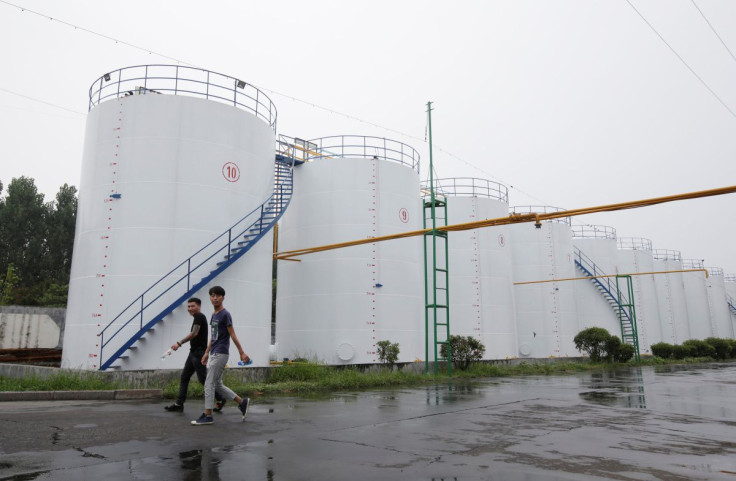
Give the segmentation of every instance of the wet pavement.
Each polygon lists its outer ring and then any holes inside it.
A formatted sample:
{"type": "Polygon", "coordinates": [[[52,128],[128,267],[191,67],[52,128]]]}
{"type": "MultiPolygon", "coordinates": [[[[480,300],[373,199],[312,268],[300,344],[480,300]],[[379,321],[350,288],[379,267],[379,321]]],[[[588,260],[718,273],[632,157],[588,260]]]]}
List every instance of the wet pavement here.
{"type": "Polygon", "coordinates": [[[189,422],[201,413],[201,400],[189,401],[183,414],[164,412],[165,401],[73,401],[0,403],[0,480],[245,480],[391,480],[395,479],[448,480],[480,479],[517,480],[679,480],[712,479],[736,480],[736,363],[636,368],[558,376],[508,378],[381,391],[336,393],[314,397],[256,398],[244,423],[232,402],[211,426],[192,427],[189,422]]]}

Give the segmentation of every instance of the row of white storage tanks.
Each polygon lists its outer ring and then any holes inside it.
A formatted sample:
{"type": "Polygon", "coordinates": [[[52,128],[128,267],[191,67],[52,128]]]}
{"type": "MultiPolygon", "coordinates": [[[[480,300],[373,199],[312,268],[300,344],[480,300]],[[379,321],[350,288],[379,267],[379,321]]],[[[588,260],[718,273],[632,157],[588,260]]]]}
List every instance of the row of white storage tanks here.
{"type": "MultiPolygon", "coordinates": [[[[265,94],[241,80],[190,67],[150,65],[124,68],[99,77],[90,90],[90,112],[87,123],[62,363],[64,367],[96,369],[144,325],[182,293],[176,291],[203,277],[190,271],[197,266],[208,273],[220,257],[187,260],[195,251],[206,257],[229,227],[268,198],[273,189],[277,110],[265,94]],[[183,275],[171,289],[163,279],[183,275]]],[[[320,252],[278,263],[275,345],[271,333],[272,231],[257,246],[194,295],[204,300],[202,312],[209,313],[207,288],[219,283],[227,290],[225,305],[232,312],[236,331],[255,365],[267,365],[270,357],[304,357],[332,364],[377,363],[377,341],[399,343],[399,361],[425,360],[425,262],[422,236],[320,252]]],[[[486,345],[486,359],[579,355],[571,340],[583,327],[601,326],[616,334],[620,329],[616,313],[590,281],[558,281],[577,276],[575,257],[581,252],[606,274],[676,270],[703,266],[671,252],[654,251],[646,240],[616,239],[613,228],[572,228],[568,221],[521,224],[450,233],[448,266],[451,334],[477,337],[486,345]],[[534,284],[516,284],[530,281],[554,281],[534,284]]],[[[337,136],[300,144],[310,161],[295,167],[293,198],[279,225],[278,249],[284,251],[423,229],[425,218],[417,152],[403,143],[373,137],[337,136]]],[[[724,283],[724,276],[715,268],[706,279],[702,272],[633,277],[642,350],[659,341],[675,342],[711,336],[733,337],[733,325],[726,303],[726,289],[735,298],[736,282],[724,283]]],[[[497,183],[475,179],[437,180],[436,191],[447,200],[447,223],[453,224],[545,209],[533,207],[509,209],[507,188],[497,183]]],[[[191,321],[183,304],[157,324],[118,361],[121,370],[180,365],[178,361],[161,361],[161,353],[184,335],[191,321]]],[[[173,354],[183,362],[184,349],[173,354]]],[[[232,349],[231,364],[238,362],[232,349]]]]}
{"type": "MultiPolygon", "coordinates": [[[[572,226],[569,217],[554,221],[508,225],[449,233],[448,259],[451,334],[477,337],[486,346],[485,359],[560,357],[580,356],[573,343],[574,336],[585,327],[599,326],[620,337],[621,329],[618,315],[605,295],[591,280],[568,280],[586,276],[576,265],[576,259],[597,275],[633,274],[631,278],[641,353],[650,352],[650,345],[659,342],[678,343],[712,336],[734,338],[734,317],[728,308],[728,295],[736,296],[736,282],[727,282],[720,268],[705,269],[701,260],[682,259],[678,251],[653,249],[651,241],[641,238],[617,238],[615,229],[605,226],[572,226]]],[[[418,236],[304,255],[299,262],[279,261],[278,268],[276,322],[276,348],[279,357],[304,357],[332,364],[378,362],[376,343],[382,340],[399,343],[401,361],[425,360],[425,293],[426,288],[423,238],[418,236]]],[[[426,226],[423,200],[429,186],[421,185],[413,154],[398,156],[384,149],[380,142],[364,152],[344,153],[336,144],[323,149],[319,139],[315,159],[296,168],[293,200],[280,224],[279,251],[284,251],[422,229],[426,226]]],[[[561,210],[543,206],[509,207],[506,186],[487,180],[474,178],[436,179],[434,192],[447,203],[447,225],[504,217],[512,213],[537,213],[561,210]]],[[[439,248],[437,267],[445,267],[444,250],[439,248]]],[[[610,281],[610,291],[616,292],[616,278],[600,278],[603,283],[610,281]]],[[[444,224],[444,209],[437,209],[438,225],[444,224]]],[[[620,290],[627,292],[626,280],[620,280],[620,290]]],[[[351,143],[350,139],[342,137],[340,143],[351,143]]]]}

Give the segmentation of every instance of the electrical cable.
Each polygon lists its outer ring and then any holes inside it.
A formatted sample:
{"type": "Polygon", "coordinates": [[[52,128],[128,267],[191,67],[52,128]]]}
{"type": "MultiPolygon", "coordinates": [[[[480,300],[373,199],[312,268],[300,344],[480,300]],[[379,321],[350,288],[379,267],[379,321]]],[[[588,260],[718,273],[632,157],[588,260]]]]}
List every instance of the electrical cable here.
{"type": "Polygon", "coordinates": [[[81,115],[86,116],[86,112],[81,112],[77,111],[55,104],[36,98],[22,94],[0,87],[0,91],[1,91],[24,98],[30,100],[47,105],[51,106],[73,113],[81,115]]]}
{"type": "Polygon", "coordinates": [[[697,10],[715,35],[724,47],[734,61],[736,62],[736,57],[727,45],[723,39],[717,32],[714,27],[696,3],[695,0],[691,0],[692,3],[697,10]]]}
{"type": "Polygon", "coordinates": [[[1,3],[20,9],[23,12],[28,12],[33,14],[62,24],[73,28],[76,30],[81,30],[87,33],[109,40],[113,41],[118,44],[122,44],[129,47],[145,52],[149,54],[154,54],[166,59],[171,60],[183,65],[194,66],[178,59],[171,57],[165,55],[146,48],[135,45],[116,38],[105,35],[87,28],[79,26],[63,20],[58,19],[42,13],[12,3],[5,0],[0,0],[1,3]]]}
{"type": "MultiPolygon", "coordinates": [[[[5,0],[0,0],[1,3],[38,16],[87,33],[149,54],[153,54],[165,59],[173,61],[178,64],[198,68],[203,68],[193,64],[158,52],[154,50],[139,46],[123,40],[100,33],[91,29],[32,10],[5,0]]],[[[395,133],[412,140],[423,141],[419,137],[369,121],[326,107],[257,85],[251,84],[260,90],[327,112],[333,115],[338,115],[354,121],[375,127],[385,131],[395,133]]],[[[436,150],[482,173],[516,191],[528,197],[543,203],[543,201],[494,176],[483,169],[438,146],[434,145],[436,150]]],[[[27,98],[44,103],[45,102],[25,96],[27,98]]],[[[66,108],[50,104],[66,110],[66,108]]],[[[24,95],[10,92],[20,96],[24,95]]]]}
{"type": "Polygon", "coordinates": [[[630,0],[625,0],[630,6],[649,27],[692,74],[716,99],[732,116],[736,118],[736,114],[716,93],[694,70],[677,52],[664,38],[633,4],[632,4],[630,0]]]}

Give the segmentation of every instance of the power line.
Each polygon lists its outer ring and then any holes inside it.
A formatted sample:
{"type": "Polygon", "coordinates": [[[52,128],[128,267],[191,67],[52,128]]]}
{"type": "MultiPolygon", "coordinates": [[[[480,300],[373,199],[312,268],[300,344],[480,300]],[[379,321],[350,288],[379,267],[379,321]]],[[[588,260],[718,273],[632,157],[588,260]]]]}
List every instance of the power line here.
{"type": "Polygon", "coordinates": [[[694,6],[698,11],[710,28],[711,30],[719,40],[734,61],[736,62],[736,57],[732,51],[729,48],[721,36],[717,32],[714,27],[699,7],[696,3],[695,0],[691,0],[694,6]]]}
{"type": "Polygon", "coordinates": [[[694,70],[677,52],[664,38],[633,4],[632,4],[630,0],[625,0],[630,6],[649,27],[682,63],[718,101],[734,118],[736,114],[716,93],[694,70]]]}
{"type": "Polygon", "coordinates": [[[0,91],[1,91],[24,98],[30,100],[64,110],[72,113],[81,115],[86,116],[86,113],[74,110],[55,104],[36,98],[29,96],[16,92],[0,87],[0,91]]]}
{"type": "MultiPolygon", "coordinates": [[[[127,42],[123,40],[106,35],[61,19],[55,18],[43,13],[32,10],[4,0],[0,0],[0,3],[16,8],[23,12],[28,12],[38,16],[87,33],[149,54],[154,54],[165,59],[171,60],[179,64],[197,68],[203,68],[194,64],[127,42]]],[[[422,142],[426,142],[426,140],[413,135],[372,122],[307,101],[276,91],[253,84],[257,88],[266,92],[280,96],[329,113],[333,115],[339,115],[351,120],[375,127],[383,130],[401,135],[408,139],[412,139],[422,142]]],[[[483,169],[434,144],[435,149],[449,157],[477,170],[492,179],[519,193],[544,204],[549,204],[539,199],[507,182],[500,179],[483,169]]],[[[12,92],[11,93],[66,110],[68,109],[20,94],[12,92]]]]}
{"type": "Polygon", "coordinates": [[[174,61],[179,64],[190,66],[192,65],[175,58],[132,44],[119,39],[114,38],[75,24],[56,18],[50,16],[9,2],[5,0],[0,0],[1,3],[20,9],[23,12],[28,12],[43,18],[51,20],[73,28],[76,30],[81,30],[92,35],[108,40],[113,41],[117,44],[121,44],[150,54],[154,54],[167,59],[174,61]]]}

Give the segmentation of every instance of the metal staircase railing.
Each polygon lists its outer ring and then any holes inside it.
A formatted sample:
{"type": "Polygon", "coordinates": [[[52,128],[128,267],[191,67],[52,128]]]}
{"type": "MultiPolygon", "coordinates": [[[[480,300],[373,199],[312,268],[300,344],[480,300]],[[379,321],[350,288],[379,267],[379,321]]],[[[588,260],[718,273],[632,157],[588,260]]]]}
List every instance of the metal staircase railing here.
{"type": "Polygon", "coordinates": [[[736,301],[730,296],[728,296],[727,301],[729,309],[733,315],[736,315],[736,301]]]}
{"type": "Polygon", "coordinates": [[[129,352],[136,349],[135,343],[178,306],[239,259],[269,231],[280,218],[290,202],[293,188],[293,166],[301,161],[292,157],[293,150],[284,141],[278,141],[275,162],[274,190],[267,200],[162,277],[137,297],[103,328],[100,334],[100,370],[108,370],[116,361],[129,357],[129,352]]]}
{"type": "Polygon", "coordinates": [[[638,337],[636,325],[636,318],[633,304],[625,294],[619,288],[617,282],[611,280],[611,277],[600,277],[602,276],[608,276],[587,256],[578,248],[574,246],[575,264],[591,281],[594,285],[605,298],[619,318],[621,325],[622,342],[634,345],[638,349],[638,337]]]}

